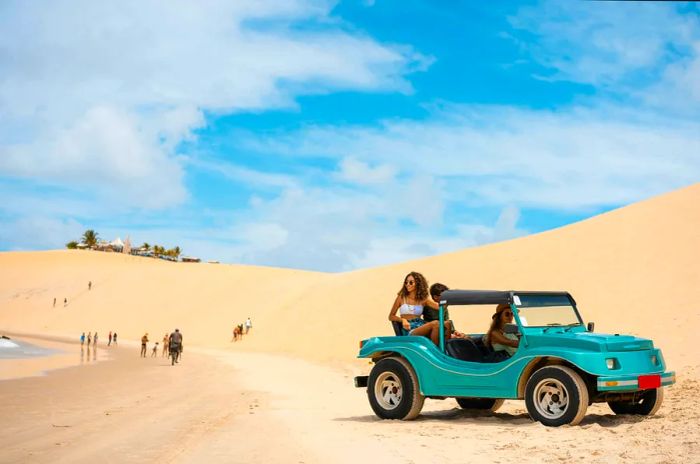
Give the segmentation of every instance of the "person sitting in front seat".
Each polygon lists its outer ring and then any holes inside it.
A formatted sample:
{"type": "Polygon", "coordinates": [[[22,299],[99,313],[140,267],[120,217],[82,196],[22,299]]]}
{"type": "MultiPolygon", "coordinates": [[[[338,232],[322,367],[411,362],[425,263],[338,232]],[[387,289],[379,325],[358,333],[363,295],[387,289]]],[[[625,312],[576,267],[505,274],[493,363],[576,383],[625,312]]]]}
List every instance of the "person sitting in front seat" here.
{"type": "Polygon", "coordinates": [[[519,340],[516,335],[504,333],[503,329],[505,325],[513,322],[513,313],[511,307],[507,304],[499,304],[496,309],[495,313],[492,317],[492,322],[490,327],[485,336],[485,344],[492,347],[494,351],[502,356],[507,357],[511,356],[516,353],[519,344],[519,340]]]}

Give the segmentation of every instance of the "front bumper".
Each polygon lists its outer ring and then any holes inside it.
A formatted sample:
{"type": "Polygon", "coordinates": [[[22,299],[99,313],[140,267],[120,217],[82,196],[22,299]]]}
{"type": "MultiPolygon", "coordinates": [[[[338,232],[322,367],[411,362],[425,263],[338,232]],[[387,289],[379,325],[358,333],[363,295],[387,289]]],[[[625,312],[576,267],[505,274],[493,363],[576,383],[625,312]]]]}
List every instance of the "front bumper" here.
{"type": "Polygon", "coordinates": [[[666,373],[646,375],[607,376],[602,376],[597,378],[597,390],[601,392],[609,392],[636,391],[673,385],[676,381],[675,372],[671,371],[666,373]]]}

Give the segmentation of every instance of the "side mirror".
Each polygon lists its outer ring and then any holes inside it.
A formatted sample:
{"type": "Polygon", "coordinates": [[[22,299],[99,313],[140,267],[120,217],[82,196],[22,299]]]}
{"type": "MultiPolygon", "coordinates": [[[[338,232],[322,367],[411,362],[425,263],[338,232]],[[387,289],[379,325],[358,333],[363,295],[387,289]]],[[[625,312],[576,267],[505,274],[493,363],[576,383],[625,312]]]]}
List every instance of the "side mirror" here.
{"type": "Polygon", "coordinates": [[[588,332],[593,332],[595,327],[595,323],[594,322],[590,322],[587,324],[587,328],[588,332]]]}
{"type": "Polygon", "coordinates": [[[518,327],[516,324],[505,324],[503,328],[503,333],[508,334],[520,335],[518,327]]]}

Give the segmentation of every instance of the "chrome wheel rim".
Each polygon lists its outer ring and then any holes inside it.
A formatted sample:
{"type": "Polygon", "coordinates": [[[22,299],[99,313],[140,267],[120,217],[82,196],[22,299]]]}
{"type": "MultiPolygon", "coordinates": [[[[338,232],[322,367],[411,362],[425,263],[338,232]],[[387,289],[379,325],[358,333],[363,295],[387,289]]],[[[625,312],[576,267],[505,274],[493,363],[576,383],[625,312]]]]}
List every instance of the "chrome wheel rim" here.
{"type": "Polygon", "coordinates": [[[384,372],[379,375],[375,383],[374,395],[377,401],[382,408],[386,410],[393,410],[400,404],[403,394],[403,390],[401,382],[395,374],[391,372],[384,372]]]}
{"type": "Polygon", "coordinates": [[[534,389],[534,397],[533,399],[535,407],[539,414],[548,419],[559,419],[566,413],[569,403],[569,395],[565,386],[559,381],[555,379],[546,379],[539,382],[534,389]]]}

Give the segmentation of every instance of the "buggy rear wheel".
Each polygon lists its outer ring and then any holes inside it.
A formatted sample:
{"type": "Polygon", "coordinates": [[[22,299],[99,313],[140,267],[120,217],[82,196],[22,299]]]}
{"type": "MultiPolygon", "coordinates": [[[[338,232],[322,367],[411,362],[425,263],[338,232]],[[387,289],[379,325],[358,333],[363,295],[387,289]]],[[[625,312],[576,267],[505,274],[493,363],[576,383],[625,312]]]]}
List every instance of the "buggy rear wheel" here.
{"type": "Polygon", "coordinates": [[[377,416],[383,419],[391,419],[412,420],[418,416],[422,408],[425,398],[420,391],[417,377],[412,367],[405,359],[397,357],[391,357],[380,360],[374,367],[370,373],[367,386],[368,399],[373,410],[377,416]]]}
{"type": "Polygon", "coordinates": [[[636,395],[632,401],[609,401],[608,404],[612,411],[617,415],[654,415],[659,409],[663,402],[663,388],[661,387],[655,389],[645,390],[636,395]]]}

